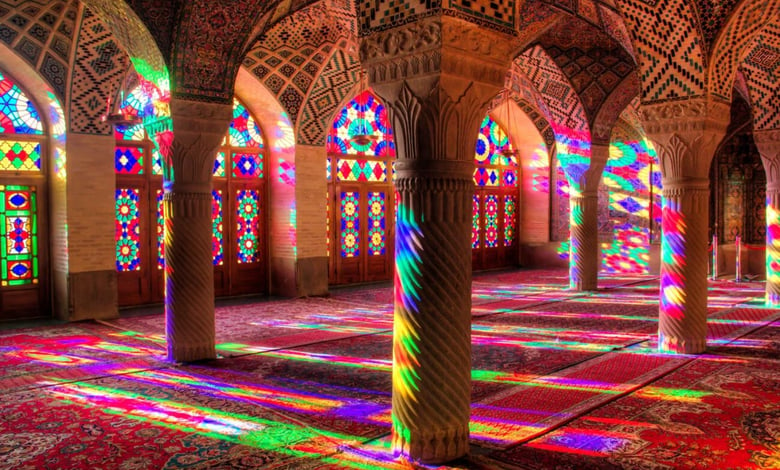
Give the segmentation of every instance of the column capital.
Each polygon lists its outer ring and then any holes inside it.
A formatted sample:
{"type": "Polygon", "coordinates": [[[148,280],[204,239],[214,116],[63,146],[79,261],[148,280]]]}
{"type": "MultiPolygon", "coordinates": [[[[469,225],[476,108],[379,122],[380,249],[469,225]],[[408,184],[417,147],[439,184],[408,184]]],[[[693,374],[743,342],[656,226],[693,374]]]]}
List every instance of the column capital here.
{"type": "Polygon", "coordinates": [[[766,130],[754,131],[753,135],[754,141],[761,157],[764,168],[767,178],[767,190],[780,191],[780,129],[772,129],[766,130]]]}
{"type": "Polygon", "coordinates": [[[500,87],[504,84],[506,72],[513,57],[513,52],[519,45],[519,39],[515,36],[482,27],[462,19],[444,15],[437,15],[390,29],[373,33],[361,38],[360,49],[360,59],[368,71],[371,82],[376,85],[435,74],[452,75],[491,84],[500,87]]]}
{"type": "Polygon", "coordinates": [[[194,101],[172,96],[170,104],[174,138],[170,148],[161,148],[164,157],[173,168],[173,177],[177,184],[189,183],[196,184],[208,184],[211,178],[216,150],[225,134],[232,116],[232,104],[214,103],[194,101]]]}

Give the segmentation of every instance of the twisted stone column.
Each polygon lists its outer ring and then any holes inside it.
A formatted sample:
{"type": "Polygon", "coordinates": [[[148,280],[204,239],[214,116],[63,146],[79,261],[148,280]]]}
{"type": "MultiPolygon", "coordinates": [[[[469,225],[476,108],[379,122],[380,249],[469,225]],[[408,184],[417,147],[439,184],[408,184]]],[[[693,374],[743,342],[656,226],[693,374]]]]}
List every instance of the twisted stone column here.
{"type": "Polygon", "coordinates": [[[658,153],[661,166],[663,190],[661,282],[659,320],[659,351],[679,353],[700,353],[706,349],[707,289],[708,257],[707,241],[708,228],[709,168],[715,149],[724,136],[729,118],[729,105],[703,97],[685,101],[645,105],[640,110],[643,124],[658,153]]]}
{"type": "Polygon", "coordinates": [[[172,144],[161,142],[161,149],[166,163],[163,201],[165,214],[165,307],[168,360],[184,362],[215,358],[215,335],[213,269],[211,247],[211,177],[216,150],[225,133],[232,114],[232,105],[188,101],[175,98],[170,102],[175,137],[172,144]]]}
{"type": "Polygon", "coordinates": [[[766,296],[766,304],[770,306],[780,306],[780,129],[754,131],[754,140],[761,156],[767,179],[766,198],[766,221],[767,225],[766,236],[766,284],[765,288],[766,296]]]}
{"type": "Polygon", "coordinates": [[[570,198],[570,257],[569,268],[570,288],[579,291],[587,291],[596,290],[598,286],[598,273],[600,261],[600,249],[598,239],[598,186],[605,166],[609,156],[609,144],[599,144],[593,143],[591,147],[591,155],[588,168],[577,178],[571,178],[575,181],[570,198]]]}
{"type": "Polygon", "coordinates": [[[471,200],[473,193],[472,168],[468,163],[441,161],[429,162],[399,162],[396,167],[397,174],[396,185],[399,201],[396,241],[396,260],[393,361],[393,447],[398,452],[424,462],[445,462],[468,452],[471,379],[470,375],[471,269],[471,200]]]}
{"type": "Polygon", "coordinates": [[[396,184],[399,200],[396,234],[396,265],[393,354],[393,445],[396,455],[412,461],[435,464],[459,458],[468,452],[470,404],[471,211],[473,192],[474,151],[480,123],[491,101],[501,89],[512,55],[513,38],[480,28],[462,20],[445,16],[435,16],[389,30],[382,30],[361,39],[360,53],[372,85],[389,109],[397,145],[396,184]]]}
{"type": "Polygon", "coordinates": [[[569,266],[570,288],[579,291],[597,290],[599,259],[598,228],[598,194],[594,191],[581,192],[573,191],[570,197],[570,261],[569,266]]]}

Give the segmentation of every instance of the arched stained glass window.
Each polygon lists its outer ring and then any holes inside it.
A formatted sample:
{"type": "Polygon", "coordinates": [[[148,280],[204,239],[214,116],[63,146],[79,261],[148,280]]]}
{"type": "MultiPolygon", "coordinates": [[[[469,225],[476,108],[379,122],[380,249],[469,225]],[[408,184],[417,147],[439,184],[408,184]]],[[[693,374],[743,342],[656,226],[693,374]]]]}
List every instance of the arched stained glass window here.
{"type": "Polygon", "coordinates": [[[6,76],[0,73],[0,240],[0,287],[9,287],[39,284],[38,184],[44,184],[42,168],[43,123],[37,108],[22,90],[6,76]]]}
{"type": "Polygon", "coordinates": [[[350,101],[335,116],[327,138],[327,178],[329,183],[328,202],[328,249],[331,264],[330,279],[332,283],[344,283],[386,279],[391,271],[393,239],[389,228],[393,225],[392,194],[392,161],[395,157],[395,146],[387,110],[377,97],[369,91],[364,91],[350,101]]]}
{"type": "Polygon", "coordinates": [[[476,187],[472,203],[473,212],[472,223],[473,268],[478,269],[514,264],[515,260],[511,259],[518,246],[516,236],[517,230],[518,184],[518,167],[516,155],[509,140],[508,134],[491,117],[487,116],[482,121],[476,144],[474,161],[475,167],[473,178],[476,187]],[[495,255],[487,253],[494,249],[498,250],[495,255]]]}

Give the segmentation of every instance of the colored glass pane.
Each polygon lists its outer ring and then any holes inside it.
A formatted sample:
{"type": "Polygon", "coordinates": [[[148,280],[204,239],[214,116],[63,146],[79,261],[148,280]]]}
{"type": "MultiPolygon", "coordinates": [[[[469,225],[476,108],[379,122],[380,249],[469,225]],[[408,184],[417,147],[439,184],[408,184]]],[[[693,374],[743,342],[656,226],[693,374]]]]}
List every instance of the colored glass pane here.
{"type": "Polygon", "coordinates": [[[233,111],[233,118],[230,124],[229,133],[231,147],[254,148],[263,149],[263,141],[259,127],[246,108],[236,100],[234,98],[233,111]]]}
{"type": "Polygon", "coordinates": [[[36,172],[40,171],[41,167],[41,163],[40,144],[36,142],[31,142],[7,140],[0,140],[0,170],[5,171],[36,172]]]}
{"type": "Polygon", "coordinates": [[[225,152],[219,151],[216,156],[214,164],[213,172],[213,176],[218,177],[225,177],[226,173],[225,172],[225,152]]]}
{"type": "Polygon", "coordinates": [[[477,167],[475,169],[473,178],[476,185],[481,187],[490,186],[498,186],[500,181],[499,170],[491,168],[477,167]]]}
{"type": "Polygon", "coordinates": [[[368,245],[368,251],[369,255],[385,255],[385,250],[386,240],[385,193],[381,192],[369,192],[368,195],[368,245]]]}
{"type": "Polygon", "coordinates": [[[475,162],[478,164],[485,164],[506,166],[507,165],[516,164],[516,158],[506,156],[501,152],[506,149],[511,150],[512,148],[507,135],[499,125],[488,116],[483,119],[479,132],[475,152],[475,162]]]}
{"type": "Polygon", "coordinates": [[[327,138],[327,152],[335,154],[344,154],[395,158],[395,145],[393,141],[393,135],[390,125],[387,110],[371,92],[365,91],[352,100],[343,108],[334,121],[327,138]],[[357,135],[363,135],[372,136],[365,142],[356,142],[352,139],[357,135]]]}
{"type": "Polygon", "coordinates": [[[515,242],[516,226],[516,218],[517,198],[513,195],[504,195],[504,246],[513,246],[515,242]]]}
{"type": "Polygon", "coordinates": [[[496,247],[498,243],[498,196],[490,194],[485,196],[485,246],[489,248],[496,247]]]}
{"type": "Polygon", "coordinates": [[[503,170],[502,187],[517,187],[517,171],[513,169],[507,168],[503,170]]]}
{"type": "Polygon", "coordinates": [[[479,248],[480,222],[480,195],[474,194],[472,202],[472,248],[479,248]]]}
{"type": "Polygon", "coordinates": [[[139,189],[120,188],[115,191],[115,226],[116,260],[117,271],[123,272],[140,270],[140,237],[139,189]]]}
{"type": "Polygon", "coordinates": [[[263,163],[261,154],[243,153],[232,153],[232,176],[239,178],[263,178],[263,163]]]}
{"type": "Polygon", "coordinates": [[[43,126],[39,113],[33,104],[18,86],[17,86],[0,72],[0,132],[10,134],[22,134],[43,135],[43,126]]]}
{"type": "Polygon", "coordinates": [[[224,261],[223,236],[223,196],[221,190],[212,190],[212,252],[213,264],[216,266],[223,265],[224,261]]]}
{"type": "Polygon", "coordinates": [[[331,157],[327,157],[326,176],[328,182],[332,181],[332,164],[331,157]]]}
{"type": "Polygon", "coordinates": [[[141,147],[117,146],[115,149],[115,172],[118,174],[129,174],[140,175],[144,173],[143,169],[144,165],[143,158],[144,149],[141,147]]]}
{"type": "Polygon", "coordinates": [[[163,164],[161,152],[156,145],[152,150],[152,174],[156,176],[163,176],[163,164]]]}
{"type": "Polygon", "coordinates": [[[358,160],[348,159],[338,159],[338,177],[339,181],[383,182],[387,181],[387,166],[385,162],[381,161],[358,160]]]}
{"type": "Polygon", "coordinates": [[[164,247],[165,229],[164,210],[163,195],[163,191],[158,189],[156,192],[156,231],[157,239],[156,237],[157,249],[157,267],[161,270],[165,268],[164,247]]]}
{"type": "Polygon", "coordinates": [[[341,256],[346,258],[359,256],[359,229],[360,223],[358,211],[359,206],[358,193],[354,192],[341,192],[340,196],[341,216],[340,238],[341,250],[341,256]]]}
{"type": "Polygon", "coordinates": [[[0,185],[0,199],[2,203],[0,210],[0,237],[3,241],[0,245],[0,285],[5,286],[13,286],[38,283],[38,243],[37,202],[35,188],[28,186],[6,186],[0,185]]]}
{"type": "Polygon", "coordinates": [[[236,204],[237,226],[237,237],[236,241],[237,251],[237,260],[239,264],[251,263],[259,261],[259,232],[260,210],[260,199],[258,191],[250,189],[237,191],[236,204]]]}

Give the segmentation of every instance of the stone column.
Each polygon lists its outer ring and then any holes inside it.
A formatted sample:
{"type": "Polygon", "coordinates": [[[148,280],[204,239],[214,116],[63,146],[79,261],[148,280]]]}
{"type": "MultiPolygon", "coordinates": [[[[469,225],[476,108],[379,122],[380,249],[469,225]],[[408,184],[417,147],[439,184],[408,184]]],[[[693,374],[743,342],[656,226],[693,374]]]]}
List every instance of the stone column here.
{"type": "Polygon", "coordinates": [[[365,37],[361,42],[361,59],[367,67],[371,84],[390,109],[397,148],[396,185],[399,201],[396,229],[396,255],[393,361],[393,445],[396,455],[414,461],[432,464],[453,460],[468,453],[471,379],[470,351],[471,293],[471,213],[473,190],[474,151],[480,123],[491,101],[500,90],[511,56],[512,39],[451,17],[434,17],[365,37]]]}
{"type": "Polygon", "coordinates": [[[172,97],[171,104],[174,138],[172,145],[168,146],[169,142],[162,142],[161,149],[166,161],[163,203],[165,212],[165,310],[168,359],[177,362],[185,362],[215,358],[215,333],[213,271],[211,241],[211,178],[216,150],[226,132],[232,113],[232,105],[190,101],[172,97]]]}
{"type": "Polygon", "coordinates": [[[706,348],[708,245],[709,174],[710,164],[716,148],[724,136],[729,120],[729,104],[704,98],[695,98],[684,101],[644,105],[640,110],[643,124],[658,153],[661,166],[663,190],[661,277],[659,324],[659,351],[677,353],[702,353],[706,348]]]}
{"type": "Polygon", "coordinates": [[[602,173],[609,156],[609,144],[595,143],[591,145],[591,157],[588,169],[581,175],[577,184],[573,185],[570,197],[570,264],[569,268],[570,288],[579,291],[589,291],[597,289],[600,258],[600,249],[598,239],[598,187],[602,173]]]}
{"type": "Polygon", "coordinates": [[[771,306],[780,306],[780,129],[754,131],[754,140],[761,156],[767,180],[766,197],[766,221],[767,225],[766,238],[766,305],[771,306]]]}

